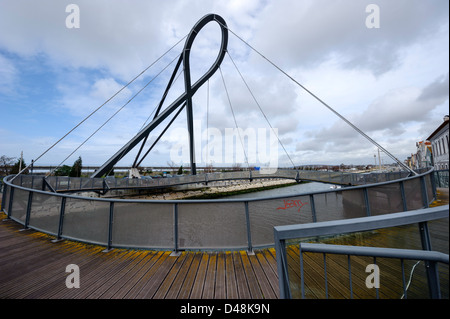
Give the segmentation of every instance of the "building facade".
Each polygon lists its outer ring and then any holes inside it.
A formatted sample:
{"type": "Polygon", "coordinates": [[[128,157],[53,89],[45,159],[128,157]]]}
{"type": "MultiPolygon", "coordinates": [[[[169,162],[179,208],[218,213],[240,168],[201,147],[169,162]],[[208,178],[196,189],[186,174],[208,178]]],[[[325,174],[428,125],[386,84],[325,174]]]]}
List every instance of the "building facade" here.
{"type": "Polygon", "coordinates": [[[427,139],[431,144],[432,151],[433,165],[436,170],[449,170],[449,117],[447,114],[444,118],[443,122],[427,139]]]}
{"type": "Polygon", "coordinates": [[[433,166],[432,151],[432,146],[431,142],[427,140],[428,141],[421,141],[416,143],[417,153],[412,155],[413,168],[416,169],[431,167],[433,166]]]}

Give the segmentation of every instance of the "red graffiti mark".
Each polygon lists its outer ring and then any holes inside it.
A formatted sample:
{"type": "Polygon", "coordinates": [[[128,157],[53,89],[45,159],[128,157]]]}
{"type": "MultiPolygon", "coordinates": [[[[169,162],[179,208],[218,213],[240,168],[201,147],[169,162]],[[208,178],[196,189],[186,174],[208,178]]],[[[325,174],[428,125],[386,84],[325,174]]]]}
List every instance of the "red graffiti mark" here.
{"type": "Polygon", "coordinates": [[[284,200],[284,207],[278,207],[277,210],[282,209],[284,210],[287,209],[295,207],[298,207],[298,212],[300,212],[300,209],[305,205],[309,203],[304,203],[300,200],[284,200]]]}

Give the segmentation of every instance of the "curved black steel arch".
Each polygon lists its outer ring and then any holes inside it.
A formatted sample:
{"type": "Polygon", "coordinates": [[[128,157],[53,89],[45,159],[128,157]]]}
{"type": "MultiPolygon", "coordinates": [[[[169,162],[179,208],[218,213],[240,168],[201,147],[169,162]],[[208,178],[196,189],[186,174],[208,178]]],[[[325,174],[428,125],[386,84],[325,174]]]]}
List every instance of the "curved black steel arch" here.
{"type": "Polygon", "coordinates": [[[191,173],[196,176],[196,165],[195,158],[194,139],[193,117],[192,104],[192,97],[201,85],[202,85],[216,72],[224,58],[227,49],[228,39],[228,32],[225,21],[219,16],[214,14],[210,14],[203,17],[194,27],[191,31],[186,41],[183,53],[184,74],[185,84],[186,100],[187,122],[189,134],[190,155],[191,173]],[[208,23],[216,20],[221,29],[222,37],[222,41],[219,54],[216,60],[210,69],[191,87],[190,66],[190,51],[193,43],[199,31],[208,23]]]}
{"type": "Polygon", "coordinates": [[[152,130],[156,127],[179,107],[186,106],[189,137],[191,173],[196,176],[196,169],[194,145],[193,124],[192,97],[201,86],[216,72],[223,60],[227,50],[228,40],[228,31],[225,20],[221,16],[214,14],[208,14],[198,21],[191,30],[186,40],[183,52],[178,62],[168,86],[167,91],[181,62],[183,61],[185,86],[185,92],[174,101],[163,111],[159,115],[159,110],[162,104],[161,102],[154,119],[108,160],[95,172],[90,177],[100,177],[108,173],[120,159],[124,156],[143,140],[145,144],[146,139],[152,130]],[[190,73],[190,53],[192,45],[199,31],[207,24],[215,20],[220,25],[222,37],[221,47],[217,58],[209,70],[192,85],[190,73]]]}

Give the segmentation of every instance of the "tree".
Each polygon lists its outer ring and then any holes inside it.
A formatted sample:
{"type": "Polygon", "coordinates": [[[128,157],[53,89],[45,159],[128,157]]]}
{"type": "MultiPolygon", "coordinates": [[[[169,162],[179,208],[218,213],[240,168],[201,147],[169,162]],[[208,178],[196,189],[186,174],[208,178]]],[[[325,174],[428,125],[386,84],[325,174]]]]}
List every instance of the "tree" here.
{"type": "Polygon", "coordinates": [[[67,165],[62,165],[64,166],[59,167],[54,171],[54,175],[57,176],[69,176],[71,172],[72,168],[71,167],[67,165]]]}
{"type": "MultiPolygon", "coordinates": [[[[23,169],[27,166],[27,165],[24,160],[18,159],[16,162],[11,168],[10,174],[17,174],[23,169]]],[[[29,170],[27,169],[23,171],[22,174],[28,174],[29,172],[29,170]]]]}
{"type": "Polygon", "coordinates": [[[7,157],[6,155],[2,155],[0,158],[0,176],[6,176],[10,174],[11,174],[11,168],[13,165],[15,158],[11,157],[7,157]]]}
{"type": "Polygon", "coordinates": [[[177,175],[182,175],[183,173],[183,166],[181,165],[178,170],[177,175]]]}
{"type": "Polygon", "coordinates": [[[82,162],[81,155],[74,163],[70,170],[69,175],[71,177],[81,177],[82,166],[82,162]]]}

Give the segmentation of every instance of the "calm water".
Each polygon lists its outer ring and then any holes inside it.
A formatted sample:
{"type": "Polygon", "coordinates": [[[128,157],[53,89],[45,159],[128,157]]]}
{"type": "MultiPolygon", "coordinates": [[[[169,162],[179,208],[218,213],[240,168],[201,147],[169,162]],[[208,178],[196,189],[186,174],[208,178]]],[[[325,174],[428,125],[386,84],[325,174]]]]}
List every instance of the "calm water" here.
{"type": "Polygon", "coordinates": [[[268,190],[230,196],[227,196],[227,198],[256,198],[278,196],[282,196],[286,195],[286,196],[295,194],[316,192],[317,191],[330,190],[332,186],[331,184],[328,184],[316,182],[309,182],[311,183],[306,183],[290,186],[273,189],[268,190]]]}

